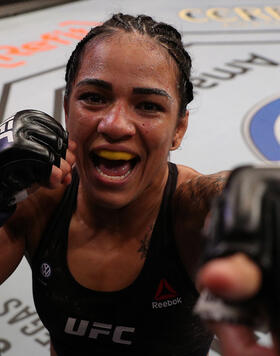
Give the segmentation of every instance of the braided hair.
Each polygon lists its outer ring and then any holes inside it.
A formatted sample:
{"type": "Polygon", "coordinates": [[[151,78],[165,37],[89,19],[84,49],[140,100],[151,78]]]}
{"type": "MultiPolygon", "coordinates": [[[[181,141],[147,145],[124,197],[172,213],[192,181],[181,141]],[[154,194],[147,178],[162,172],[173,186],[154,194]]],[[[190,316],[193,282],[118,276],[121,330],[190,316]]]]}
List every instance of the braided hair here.
{"type": "Polygon", "coordinates": [[[67,64],[65,77],[66,85],[65,95],[67,99],[70,94],[72,85],[79,69],[81,57],[86,44],[91,40],[97,37],[101,38],[110,37],[119,30],[127,32],[137,32],[143,35],[147,35],[151,38],[155,39],[159,44],[165,48],[174,59],[177,64],[179,71],[179,90],[180,100],[179,117],[185,116],[187,104],[193,100],[193,86],[190,80],[191,64],[191,59],[188,53],[184,48],[180,34],[175,28],[168,24],[161,22],[156,22],[152,17],[144,15],[134,16],[119,13],[114,15],[100,26],[92,28],[88,33],[77,45],[75,49],[72,53],[67,64]]]}

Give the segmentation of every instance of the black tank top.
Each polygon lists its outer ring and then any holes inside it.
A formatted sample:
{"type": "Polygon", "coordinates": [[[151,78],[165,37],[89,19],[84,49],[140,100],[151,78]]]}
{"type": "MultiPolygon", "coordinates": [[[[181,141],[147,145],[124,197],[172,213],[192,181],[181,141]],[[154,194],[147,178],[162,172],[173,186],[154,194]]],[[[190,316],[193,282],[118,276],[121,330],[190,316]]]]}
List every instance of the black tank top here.
{"type": "Polygon", "coordinates": [[[94,356],[107,355],[117,356],[121,355],[138,356],[206,356],[213,336],[206,332],[197,316],[193,315],[192,309],[198,296],[196,289],[181,263],[177,253],[172,231],[171,199],[176,187],[177,177],[177,166],[170,163],[168,180],[165,189],[159,214],[152,234],[149,248],[145,263],[139,275],[131,285],[119,291],[109,292],[94,291],[81,286],[72,276],[67,265],[67,243],[69,224],[76,205],[78,182],[78,175],[75,176],[43,237],[32,262],[34,302],[41,320],[50,333],[51,339],[58,356],[94,356]]]}

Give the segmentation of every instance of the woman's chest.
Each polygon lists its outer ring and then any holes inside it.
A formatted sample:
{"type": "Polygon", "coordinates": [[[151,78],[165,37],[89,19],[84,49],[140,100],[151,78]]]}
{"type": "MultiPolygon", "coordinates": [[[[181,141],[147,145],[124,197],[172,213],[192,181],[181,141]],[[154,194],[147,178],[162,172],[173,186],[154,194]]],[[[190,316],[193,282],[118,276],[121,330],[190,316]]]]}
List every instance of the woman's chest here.
{"type": "Polygon", "coordinates": [[[67,265],[70,272],[74,279],[81,285],[89,289],[100,291],[116,291],[127,287],[135,280],[141,271],[144,265],[146,257],[141,254],[139,242],[136,240],[126,241],[121,244],[115,244],[110,241],[106,244],[103,240],[101,243],[90,241],[84,243],[77,246],[72,242],[70,237],[66,254],[67,265]]]}

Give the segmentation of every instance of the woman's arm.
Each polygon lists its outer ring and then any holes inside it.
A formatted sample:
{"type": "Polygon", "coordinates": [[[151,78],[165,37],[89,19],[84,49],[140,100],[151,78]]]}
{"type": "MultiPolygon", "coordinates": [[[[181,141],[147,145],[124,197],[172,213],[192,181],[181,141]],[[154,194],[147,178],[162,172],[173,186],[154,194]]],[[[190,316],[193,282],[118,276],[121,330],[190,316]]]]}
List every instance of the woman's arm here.
{"type": "Polygon", "coordinates": [[[51,342],[50,355],[51,356],[57,356],[57,353],[56,353],[52,344],[51,342]]]}
{"type": "Polygon", "coordinates": [[[172,211],[173,211],[174,227],[175,236],[181,258],[189,274],[194,279],[201,253],[204,246],[204,238],[202,232],[203,227],[211,206],[213,199],[221,193],[229,173],[230,172],[224,171],[208,175],[203,175],[192,170],[191,175],[184,167],[179,170],[179,184],[174,195],[172,211]]]}
{"type": "Polygon", "coordinates": [[[1,227],[0,232],[0,284],[2,284],[13,272],[16,268],[20,262],[24,254],[25,244],[25,239],[23,235],[19,237],[20,236],[15,236],[6,228],[1,227]]]}
{"type": "Polygon", "coordinates": [[[55,207],[59,202],[64,192],[66,187],[71,181],[71,168],[75,160],[75,156],[73,152],[76,146],[71,140],[67,151],[65,160],[61,159],[60,168],[53,166],[49,180],[48,187],[33,186],[30,193],[27,198],[17,204],[15,212],[11,215],[0,229],[0,284],[4,282],[13,272],[19,264],[25,252],[31,257],[34,252],[38,244],[42,232],[55,207]]]}
{"type": "Polygon", "coordinates": [[[208,298],[201,298],[195,310],[205,319],[210,320],[212,329],[218,336],[221,342],[223,355],[228,356],[241,356],[245,355],[264,356],[280,355],[279,340],[279,304],[277,291],[278,277],[278,266],[277,243],[279,236],[279,187],[280,169],[273,167],[239,167],[230,176],[224,193],[212,210],[215,218],[208,227],[208,234],[211,241],[208,245],[206,254],[207,262],[201,268],[197,277],[197,284],[199,288],[208,290],[208,298]],[[264,326],[269,327],[272,332],[274,343],[271,347],[263,347],[256,342],[253,328],[248,325],[264,326]]]}
{"type": "Polygon", "coordinates": [[[16,208],[14,212],[7,220],[0,229],[0,284],[4,282],[13,272],[16,268],[20,262],[24,254],[26,246],[27,236],[30,235],[32,229],[30,228],[36,226],[37,219],[32,219],[32,217],[35,213],[35,210],[29,198],[17,204],[16,208]]]}

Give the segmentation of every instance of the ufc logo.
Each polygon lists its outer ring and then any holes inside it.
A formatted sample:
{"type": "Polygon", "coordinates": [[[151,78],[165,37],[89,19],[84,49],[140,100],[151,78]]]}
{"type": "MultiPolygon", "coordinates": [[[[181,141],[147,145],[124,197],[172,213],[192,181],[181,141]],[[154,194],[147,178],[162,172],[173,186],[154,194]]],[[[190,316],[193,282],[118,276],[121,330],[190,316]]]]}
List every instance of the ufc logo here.
{"type": "Polygon", "coordinates": [[[4,122],[0,127],[0,140],[4,139],[2,138],[7,138],[8,142],[13,142],[13,130],[12,132],[14,120],[12,119],[9,120],[4,122]]]}
{"type": "Polygon", "coordinates": [[[90,322],[86,320],[78,320],[74,318],[69,317],[66,324],[65,329],[65,333],[70,334],[81,336],[85,336],[87,333],[87,337],[91,338],[96,339],[100,337],[100,335],[105,335],[111,337],[112,341],[115,343],[130,345],[132,344],[132,341],[127,339],[128,336],[127,333],[134,333],[135,329],[134,327],[130,327],[120,326],[113,327],[113,325],[98,322],[94,322],[89,326],[90,322]]]}

